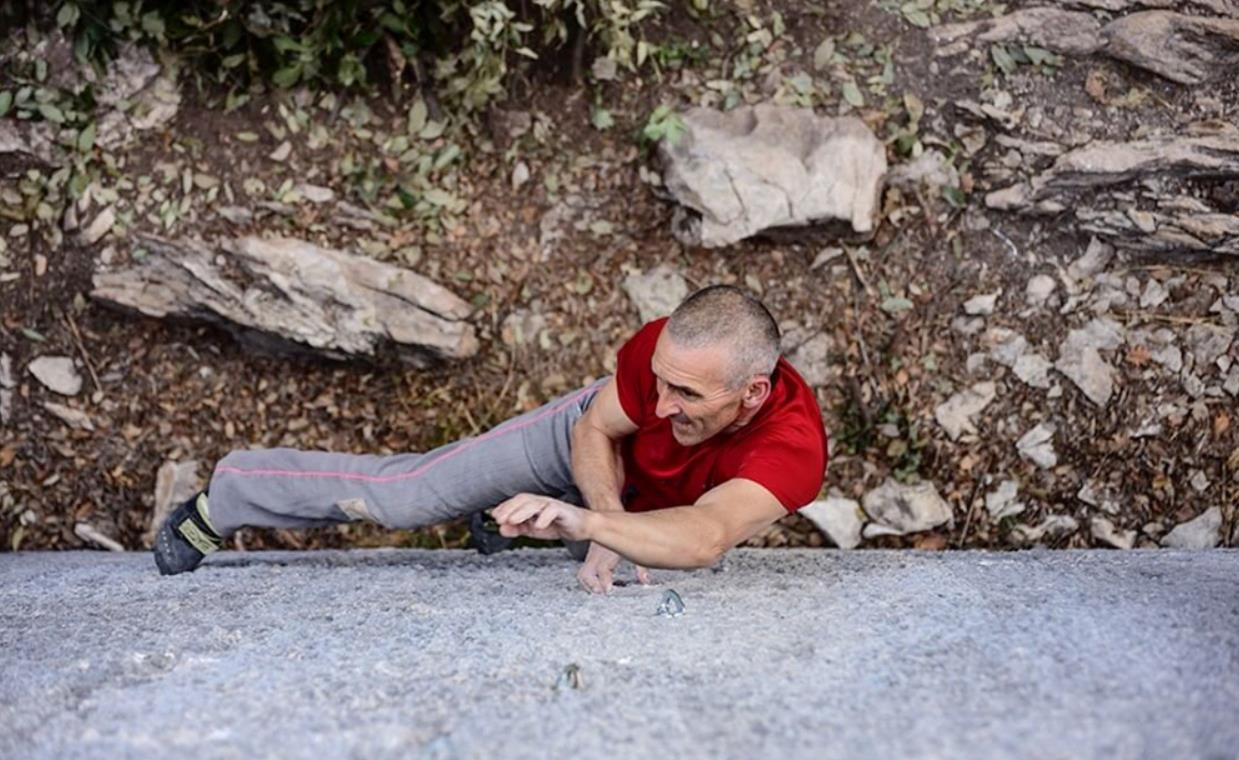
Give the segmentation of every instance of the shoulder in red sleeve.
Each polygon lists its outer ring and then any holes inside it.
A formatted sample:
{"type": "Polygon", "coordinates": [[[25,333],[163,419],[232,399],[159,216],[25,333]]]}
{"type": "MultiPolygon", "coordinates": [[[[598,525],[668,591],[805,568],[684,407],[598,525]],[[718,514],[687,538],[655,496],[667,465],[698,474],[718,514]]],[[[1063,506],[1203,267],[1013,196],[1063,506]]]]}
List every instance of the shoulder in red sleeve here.
{"type": "Polygon", "coordinates": [[[668,318],[664,317],[646,324],[618,350],[615,377],[619,400],[624,411],[631,421],[639,426],[655,410],[649,399],[656,398],[655,380],[651,367],[651,361],[658,338],[668,318]]]}

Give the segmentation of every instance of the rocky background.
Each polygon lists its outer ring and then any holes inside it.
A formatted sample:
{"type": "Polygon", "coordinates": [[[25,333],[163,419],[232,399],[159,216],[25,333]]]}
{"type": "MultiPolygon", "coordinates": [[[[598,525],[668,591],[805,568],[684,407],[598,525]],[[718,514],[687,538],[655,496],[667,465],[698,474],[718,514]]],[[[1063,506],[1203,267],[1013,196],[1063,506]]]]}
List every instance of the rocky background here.
{"type": "MultiPolygon", "coordinates": [[[[362,96],[304,88],[254,94],[240,102],[181,69],[177,60],[133,46],[102,74],[77,64],[63,36],[7,30],[0,80],[0,547],[146,547],[157,512],[206,478],[212,462],[234,447],[288,446],[368,453],[418,451],[479,431],[614,369],[614,351],[644,320],[665,312],[691,289],[718,281],[758,292],[783,325],[786,354],[816,388],[833,447],[824,498],[749,542],[758,546],[1073,547],[1201,547],[1239,544],[1239,439],[1232,424],[1239,396],[1239,13],[1229,0],[1181,3],[1096,0],[999,5],[967,0],[830,4],[752,3],[729,5],[708,19],[669,14],[657,29],[657,60],[634,74],[599,56],[576,83],[536,69],[504,100],[469,119],[446,116],[416,87],[362,96]],[[803,185],[849,176],[832,205],[797,210],[803,185]],[[710,162],[680,153],[720,138],[710,162]],[[772,186],[789,200],[766,204],[772,186]]],[[[457,522],[408,533],[352,524],[310,532],[242,530],[237,547],[464,546],[468,528],[457,522]]]]}

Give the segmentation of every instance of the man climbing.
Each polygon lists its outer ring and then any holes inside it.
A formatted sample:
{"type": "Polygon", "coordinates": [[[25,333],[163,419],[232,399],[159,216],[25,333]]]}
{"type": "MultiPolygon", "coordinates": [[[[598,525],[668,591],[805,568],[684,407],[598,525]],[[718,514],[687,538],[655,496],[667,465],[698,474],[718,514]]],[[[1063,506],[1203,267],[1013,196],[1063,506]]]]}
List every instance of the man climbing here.
{"type": "Polygon", "coordinates": [[[577,578],[590,592],[609,592],[621,556],[636,565],[639,581],[648,582],[646,567],[694,568],[712,565],[729,549],[817,497],[827,462],[827,437],[814,393],[780,353],[778,327],[760,301],[731,286],[710,286],[689,296],[670,316],[645,324],[618,352],[616,373],[476,436],[425,453],[383,456],[301,451],[286,448],[232,451],[217,464],[207,489],[176,508],[159,531],[153,554],[162,574],[190,571],[242,526],[304,528],[364,519],[391,528],[414,528],[473,514],[478,529],[482,510],[490,508],[502,535],[557,539],[588,548],[577,578]]]}

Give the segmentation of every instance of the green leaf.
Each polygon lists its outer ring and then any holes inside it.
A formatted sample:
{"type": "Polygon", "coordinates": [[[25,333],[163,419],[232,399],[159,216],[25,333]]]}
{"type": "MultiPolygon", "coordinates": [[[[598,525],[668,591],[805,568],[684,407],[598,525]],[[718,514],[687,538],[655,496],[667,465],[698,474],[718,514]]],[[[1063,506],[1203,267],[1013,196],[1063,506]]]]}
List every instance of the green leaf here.
{"type": "Polygon", "coordinates": [[[9,91],[0,91],[0,117],[5,116],[11,108],[13,101],[13,94],[9,91]]]}
{"type": "Polygon", "coordinates": [[[80,10],[76,4],[70,3],[65,3],[60,9],[57,15],[57,25],[61,28],[67,28],[75,25],[80,16],[80,10]]]}
{"type": "Polygon", "coordinates": [[[432,121],[428,121],[422,129],[418,133],[418,137],[425,140],[432,140],[440,136],[444,132],[445,126],[444,122],[432,121]]]}
{"type": "Polygon", "coordinates": [[[831,38],[827,38],[816,47],[814,54],[814,68],[819,71],[823,70],[830,64],[835,52],[835,41],[831,38]]]}
{"type": "Polygon", "coordinates": [[[432,204],[440,207],[452,205],[456,202],[456,198],[450,193],[439,188],[431,188],[422,195],[423,199],[432,204]]]}
{"type": "Polygon", "coordinates": [[[863,107],[865,103],[864,98],[857,84],[853,81],[847,81],[842,87],[842,93],[845,100],[851,105],[856,108],[863,107]]]}
{"type": "Polygon", "coordinates": [[[423,99],[419,97],[412,105],[409,110],[407,132],[411,135],[415,135],[421,132],[427,123],[428,113],[428,109],[426,104],[423,99]]]}
{"type": "Polygon", "coordinates": [[[1009,75],[1015,71],[1017,67],[1017,63],[1004,46],[995,44],[990,47],[991,57],[994,62],[1004,73],[1009,75]]]}
{"type": "Polygon", "coordinates": [[[614,125],[614,120],[611,114],[607,109],[601,108],[593,108],[591,116],[591,122],[594,127],[601,131],[605,131],[614,125]]]}
{"type": "Polygon", "coordinates": [[[63,124],[65,120],[63,112],[55,105],[48,103],[43,103],[38,106],[38,111],[47,121],[59,124],[63,124]]]}
{"type": "Polygon", "coordinates": [[[295,84],[301,76],[302,72],[302,68],[300,63],[295,63],[275,72],[272,76],[273,83],[279,87],[285,89],[289,88],[295,84]]]}
{"type": "Polygon", "coordinates": [[[914,305],[909,299],[898,297],[887,297],[879,307],[884,311],[892,314],[898,313],[912,309],[914,305]]]}
{"type": "Polygon", "coordinates": [[[77,139],[77,146],[79,151],[83,153],[87,153],[91,151],[94,145],[96,134],[96,123],[92,122],[80,132],[77,139]]]}
{"type": "Polygon", "coordinates": [[[1061,57],[1046,49],[1033,46],[1024,46],[1023,51],[1031,63],[1035,65],[1040,65],[1047,64],[1053,66],[1061,65],[1062,60],[1061,57]]]}
{"type": "Polygon", "coordinates": [[[142,16],[141,21],[142,29],[149,35],[158,39],[163,39],[165,32],[165,25],[163,20],[158,11],[150,11],[142,16]]]}
{"type": "Polygon", "coordinates": [[[432,169],[437,170],[446,166],[461,155],[461,149],[454,143],[445,147],[436,157],[432,169]]]}
{"type": "Polygon", "coordinates": [[[921,28],[926,28],[932,25],[931,19],[927,13],[913,3],[909,3],[902,6],[901,10],[902,14],[907,21],[914,26],[921,28]]]}
{"type": "Polygon", "coordinates": [[[904,104],[910,120],[915,123],[920,121],[924,113],[924,103],[916,94],[908,92],[904,96],[904,104]]]}

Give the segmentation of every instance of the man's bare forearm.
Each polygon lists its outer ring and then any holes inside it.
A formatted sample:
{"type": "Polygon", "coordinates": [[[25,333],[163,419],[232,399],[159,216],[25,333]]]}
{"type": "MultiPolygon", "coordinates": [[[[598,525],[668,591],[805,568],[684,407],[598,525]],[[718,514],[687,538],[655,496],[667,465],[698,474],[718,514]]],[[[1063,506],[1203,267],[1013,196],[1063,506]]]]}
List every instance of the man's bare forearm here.
{"type": "Polygon", "coordinates": [[[588,507],[595,511],[623,511],[620,493],[623,483],[622,466],[618,452],[618,444],[603,432],[583,421],[578,421],[572,432],[572,448],[571,455],[573,478],[588,507]]]}
{"type": "Polygon", "coordinates": [[[715,563],[724,551],[717,531],[707,522],[703,522],[700,509],[692,506],[684,506],[645,512],[593,512],[586,516],[586,530],[589,540],[601,544],[636,564],[651,568],[684,569],[706,567],[715,563]]]}

